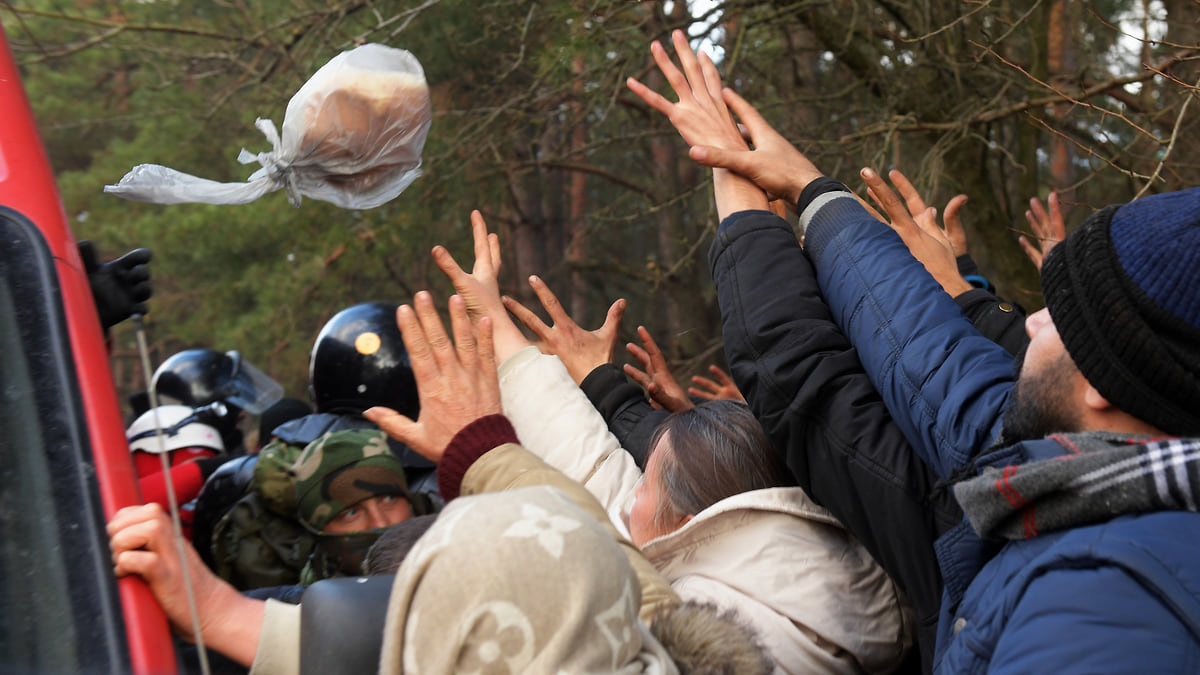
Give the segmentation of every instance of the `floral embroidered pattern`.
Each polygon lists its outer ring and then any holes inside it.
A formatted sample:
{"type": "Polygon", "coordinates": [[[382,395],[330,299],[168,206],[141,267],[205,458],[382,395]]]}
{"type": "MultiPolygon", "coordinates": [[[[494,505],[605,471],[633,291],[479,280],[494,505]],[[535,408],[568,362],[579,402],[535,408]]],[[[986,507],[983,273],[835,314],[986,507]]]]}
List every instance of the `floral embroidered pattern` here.
{"type": "Polygon", "coordinates": [[[508,527],[502,536],[517,538],[534,538],[541,547],[555,559],[561,558],[563,552],[564,542],[563,534],[575,530],[582,525],[579,521],[565,516],[555,515],[543,508],[530,504],[523,504],[521,508],[522,518],[508,527]]]}
{"type": "Polygon", "coordinates": [[[463,649],[454,672],[467,674],[496,675],[506,675],[524,672],[535,652],[533,627],[527,617],[517,606],[507,602],[499,601],[485,604],[468,617],[464,625],[469,632],[462,641],[463,649]]]}

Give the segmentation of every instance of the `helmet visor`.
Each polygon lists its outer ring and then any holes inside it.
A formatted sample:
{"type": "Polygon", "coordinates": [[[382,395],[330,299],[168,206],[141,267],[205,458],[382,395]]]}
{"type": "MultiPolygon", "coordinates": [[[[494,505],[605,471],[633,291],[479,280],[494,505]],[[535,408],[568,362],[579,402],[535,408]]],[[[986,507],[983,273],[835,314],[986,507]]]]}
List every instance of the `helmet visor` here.
{"type": "Polygon", "coordinates": [[[221,399],[240,408],[253,415],[260,414],[283,397],[283,387],[247,361],[241,358],[237,351],[225,352],[233,360],[233,371],[230,378],[217,389],[221,399]]]}

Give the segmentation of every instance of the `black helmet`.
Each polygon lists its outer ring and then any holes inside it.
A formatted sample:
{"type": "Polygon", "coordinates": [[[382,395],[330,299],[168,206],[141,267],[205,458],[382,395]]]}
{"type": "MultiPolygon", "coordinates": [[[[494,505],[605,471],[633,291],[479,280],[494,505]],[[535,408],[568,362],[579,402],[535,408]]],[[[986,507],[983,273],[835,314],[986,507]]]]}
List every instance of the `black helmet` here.
{"type": "Polygon", "coordinates": [[[212,548],[212,536],[217,523],[250,488],[258,458],[256,453],[235,458],[221,464],[206,480],[199,494],[193,502],[192,540],[195,548],[210,569],[216,570],[212,548]]]}
{"type": "Polygon", "coordinates": [[[192,349],[177,353],[162,363],[154,373],[153,384],[156,394],[167,400],[159,400],[160,404],[176,403],[193,407],[199,407],[218,401],[253,414],[259,414],[282,396],[282,387],[245,360],[235,351],[223,353],[210,349],[192,349]]]}
{"type": "Polygon", "coordinates": [[[415,420],[419,411],[419,400],[410,361],[396,322],[397,304],[374,302],[351,306],[334,315],[324,326],[317,337],[311,354],[309,379],[310,391],[318,412],[340,412],[357,414],[375,405],[387,406],[415,420]]]}

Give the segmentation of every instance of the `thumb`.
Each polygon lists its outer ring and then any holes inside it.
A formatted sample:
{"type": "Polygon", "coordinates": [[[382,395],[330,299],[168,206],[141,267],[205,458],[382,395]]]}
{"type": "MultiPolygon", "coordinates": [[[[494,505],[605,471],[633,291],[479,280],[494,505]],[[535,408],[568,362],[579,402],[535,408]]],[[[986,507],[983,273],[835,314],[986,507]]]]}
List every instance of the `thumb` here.
{"type": "Polygon", "coordinates": [[[615,334],[619,327],[624,315],[626,308],[626,303],[624,299],[618,299],[610,306],[604,323],[601,327],[600,331],[610,330],[615,334]]]}
{"type": "Polygon", "coordinates": [[[411,441],[417,437],[414,428],[418,425],[413,420],[392,409],[381,406],[376,406],[366,410],[362,413],[365,418],[375,424],[390,437],[403,442],[411,447],[415,447],[411,441]]]}
{"type": "Polygon", "coordinates": [[[91,274],[95,272],[99,269],[99,265],[97,255],[93,243],[89,240],[79,240],[77,245],[84,267],[86,273],[91,274]]]}
{"type": "Polygon", "coordinates": [[[689,155],[692,160],[702,165],[710,167],[723,168],[742,175],[749,175],[756,163],[752,151],[744,150],[733,151],[720,148],[705,146],[692,146],[689,151],[689,155]]]}

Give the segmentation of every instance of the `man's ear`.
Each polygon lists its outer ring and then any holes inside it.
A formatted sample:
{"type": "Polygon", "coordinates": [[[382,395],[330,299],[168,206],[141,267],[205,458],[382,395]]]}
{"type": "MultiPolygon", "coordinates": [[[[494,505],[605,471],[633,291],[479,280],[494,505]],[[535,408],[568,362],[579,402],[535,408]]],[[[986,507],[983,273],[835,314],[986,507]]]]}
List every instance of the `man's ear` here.
{"type": "Polygon", "coordinates": [[[1098,412],[1102,412],[1115,408],[1096,388],[1089,383],[1085,383],[1084,402],[1089,409],[1098,412]]]}

